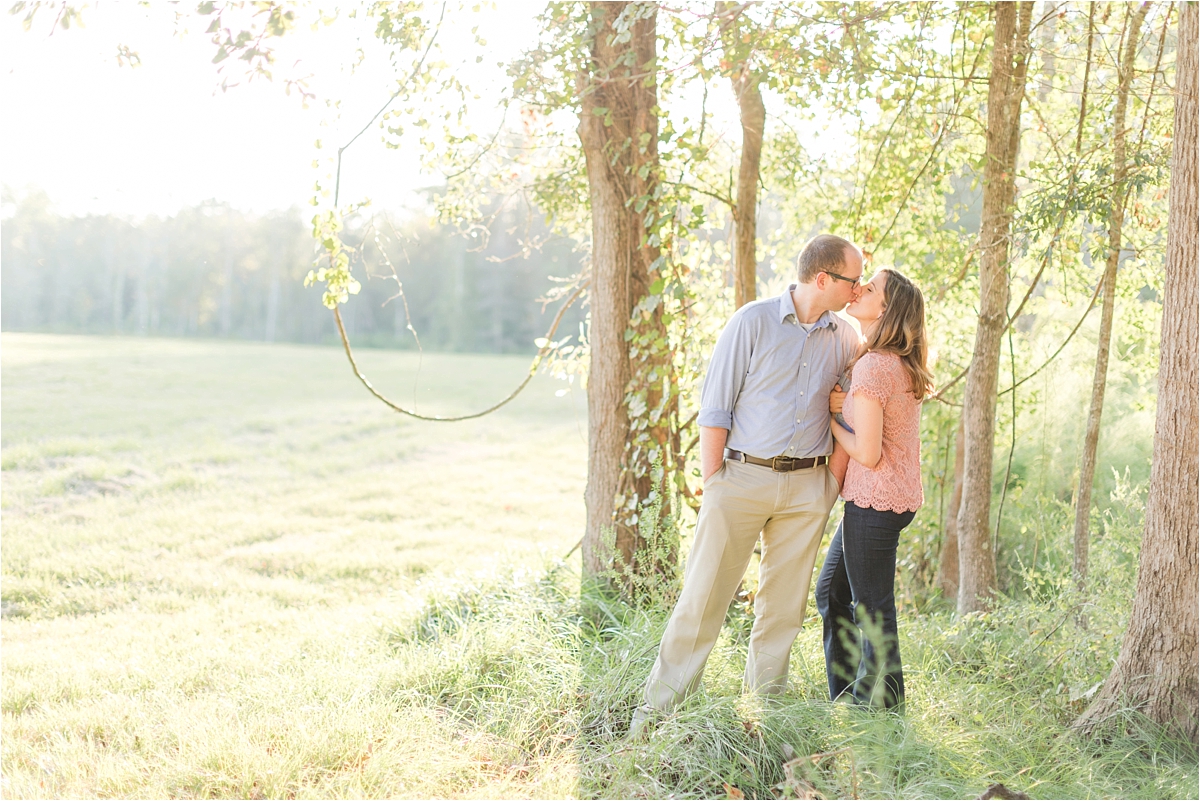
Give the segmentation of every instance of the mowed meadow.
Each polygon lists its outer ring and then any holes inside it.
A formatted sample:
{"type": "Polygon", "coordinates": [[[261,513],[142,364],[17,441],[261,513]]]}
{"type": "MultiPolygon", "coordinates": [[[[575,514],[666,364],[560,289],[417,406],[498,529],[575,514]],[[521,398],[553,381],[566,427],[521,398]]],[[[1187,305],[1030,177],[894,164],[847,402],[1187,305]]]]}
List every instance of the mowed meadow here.
{"type": "MultiPolygon", "coordinates": [[[[399,717],[388,676],[393,660],[387,633],[413,615],[431,585],[519,566],[537,567],[568,552],[582,531],[586,424],[584,404],[541,375],[506,409],[477,421],[449,424],[406,420],[372,399],[354,379],[340,350],[312,346],[3,334],[3,791],[9,797],[128,795],[143,797],[278,794],[293,785],[314,794],[404,794],[404,784],[376,783],[371,758],[396,767],[444,746],[452,760],[469,760],[457,744],[438,743],[429,728],[399,717]]],[[[488,406],[520,381],[529,366],[524,357],[425,355],[375,352],[359,357],[380,387],[432,414],[453,414],[488,406]]]]}
{"type": "MultiPolygon", "coordinates": [[[[579,552],[564,560],[583,531],[587,420],[582,392],[539,375],[511,405],[479,420],[450,424],[405,419],[374,401],[354,379],[340,349],[288,345],[5,333],[2,340],[3,484],[3,796],[17,798],[101,797],[266,798],[347,797],[975,797],[997,782],[1039,798],[1195,798],[1198,788],[1195,750],[1137,722],[1101,744],[1082,742],[1066,730],[1113,664],[1131,597],[1142,513],[1136,491],[1111,509],[1093,557],[1097,587],[1085,606],[1063,582],[1037,575],[990,614],[956,618],[938,603],[902,612],[901,636],[909,694],[904,714],[864,712],[826,702],[819,625],[813,606],[793,653],[791,690],[770,703],[740,692],[752,610],[736,601],[706,672],[706,689],[639,742],[626,738],[628,721],[665,623],[665,609],[638,610],[579,585],[579,552]]],[[[359,363],[382,391],[429,414],[463,413],[487,407],[522,380],[529,363],[521,357],[363,351],[359,363]]],[[[1059,548],[1069,541],[1069,510],[1035,512],[1059,548]]]]}

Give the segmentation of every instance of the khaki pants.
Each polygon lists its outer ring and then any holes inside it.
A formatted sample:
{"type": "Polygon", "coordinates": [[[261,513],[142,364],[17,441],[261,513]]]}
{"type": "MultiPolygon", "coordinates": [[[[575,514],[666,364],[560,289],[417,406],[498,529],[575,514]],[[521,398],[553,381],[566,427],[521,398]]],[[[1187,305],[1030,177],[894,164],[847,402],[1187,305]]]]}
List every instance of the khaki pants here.
{"type": "Polygon", "coordinates": [[[666,713],[700,685],[704,667],[747,566],[760,532],[763,540],[759,586],[745,675],[746,687],[762,693],[777,693],[785,690],[791,648],[800,630],[817,552],[829,514],[840,489],[826,466],[788,472],[774,472],[770,468],[727,460],[705,485],[693,548],[688,558],[681,595],[671,615],[645,691],[645,705],[666,713]]]}

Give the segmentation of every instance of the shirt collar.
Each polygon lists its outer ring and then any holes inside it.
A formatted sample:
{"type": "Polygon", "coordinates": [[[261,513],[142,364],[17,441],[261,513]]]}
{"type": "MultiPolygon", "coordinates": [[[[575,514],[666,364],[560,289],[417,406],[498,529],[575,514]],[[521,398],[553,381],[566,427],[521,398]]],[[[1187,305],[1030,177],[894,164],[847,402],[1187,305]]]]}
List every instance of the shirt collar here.
{"type": "MultiPolygon", "coordinates": [[[[781,323],[786,322],[789,315],[797,320],[792,293],[799,284],[791,283],[780,297],[779,318],[781,323]]],[[[828,326],[831,330],[837,330],[837,316],[827,309],[819,318],[813,325],[812,331],[828,326]]]]}

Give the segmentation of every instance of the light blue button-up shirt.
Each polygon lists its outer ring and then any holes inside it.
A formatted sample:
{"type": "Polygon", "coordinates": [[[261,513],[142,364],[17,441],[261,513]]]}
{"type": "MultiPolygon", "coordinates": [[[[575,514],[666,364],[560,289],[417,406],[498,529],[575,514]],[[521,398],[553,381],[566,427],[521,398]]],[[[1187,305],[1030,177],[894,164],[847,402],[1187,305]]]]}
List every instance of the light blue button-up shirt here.
{"type": "Polygon", "coordinates": [[[728,429],[727,447],[764,459],[779,455],[800,458],[832,454],[833,440],[830,432],[829,393],[858,351],[859,337],[851,325],[827,311],[807,331],[798,322],[792,298],[793,283],[781,296],[748,303],[735,313],[718,339],[703,384],[698,425],[728,429]]]}

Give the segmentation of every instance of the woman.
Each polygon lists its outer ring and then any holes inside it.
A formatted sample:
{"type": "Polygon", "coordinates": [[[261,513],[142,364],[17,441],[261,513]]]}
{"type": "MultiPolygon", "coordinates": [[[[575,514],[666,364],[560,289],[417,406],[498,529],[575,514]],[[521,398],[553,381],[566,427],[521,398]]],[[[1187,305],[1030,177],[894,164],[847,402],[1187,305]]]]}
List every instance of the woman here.
{"type": "Polygon", "coordinates": [[[827,675],[831,700],[849,692],[860,703],[891,708],[904,700],[904,684],[898,644],[894,587],[897,547],[900,533],[913,519],[923,500],[919,453],[920,404],[931,388],[922,293],[907,277],[893,269],[881,269],[846,309],[862,326],[865,337],[864,351],[853,366],[851,383],[842,410],[845,426],[833,419],[832,428],[837,446],[832,464],[850,457],[840,495],[845,500],[843,520],[830,546],[815,590],[818,609],[822,616],[827,675]]]}

